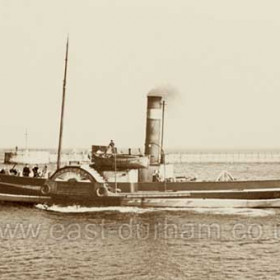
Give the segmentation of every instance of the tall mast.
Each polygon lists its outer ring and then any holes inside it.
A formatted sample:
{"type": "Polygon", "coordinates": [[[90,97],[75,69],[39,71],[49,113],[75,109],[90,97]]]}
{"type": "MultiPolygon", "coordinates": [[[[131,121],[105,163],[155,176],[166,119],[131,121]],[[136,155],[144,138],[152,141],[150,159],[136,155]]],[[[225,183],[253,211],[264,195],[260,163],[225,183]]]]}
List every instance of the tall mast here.
{"type": "Polygon", "coordinates": [[[162,103],[162,121],[161,136],[161,155],[160,162],[161,164],[165,163],[165,154],[163,152],[163,148],[164,132],[164,124],[165,108],[165,100],[163,100],[162,103]]]}
{"type": "Polygon", "coordinates": [[[61,149],[62,143],[63,129],[64,111],[65,100],[66,86],[67,70],[68,56],[69,38],[67,37],[66,51],[65,60],[64,78],[63,83],[62,104],[61,107],[60,130],[59,137],[58,153],[57,160],[57,169],[61,168],[60,167],[61,159],[61,149]]]}

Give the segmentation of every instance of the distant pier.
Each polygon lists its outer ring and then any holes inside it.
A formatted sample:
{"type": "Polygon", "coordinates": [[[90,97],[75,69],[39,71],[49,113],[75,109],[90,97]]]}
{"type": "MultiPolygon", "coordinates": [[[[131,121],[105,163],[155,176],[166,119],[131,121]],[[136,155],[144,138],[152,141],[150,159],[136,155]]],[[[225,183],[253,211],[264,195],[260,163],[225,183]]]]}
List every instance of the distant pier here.
{"type": "Polygon", "coordinates": [[[280,163],[280,151],[264,151],[260,152],[256,151],[250,152],[251,151],[241,152],[196,152],[188,151],[190,152],[176,153],[170,153],[166,154],[166,163],[262,163],[260,162],[267,163],[280,163]]]}

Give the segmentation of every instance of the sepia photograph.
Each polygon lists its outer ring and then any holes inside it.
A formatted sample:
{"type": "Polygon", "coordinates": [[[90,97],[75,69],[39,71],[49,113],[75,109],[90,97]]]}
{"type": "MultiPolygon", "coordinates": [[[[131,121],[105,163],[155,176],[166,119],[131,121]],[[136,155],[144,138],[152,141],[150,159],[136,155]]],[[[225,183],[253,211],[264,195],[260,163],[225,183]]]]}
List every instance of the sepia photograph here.
{"type": "Polygon", "coordinates": [[[0,0],[0,94],[1,98],[0,177],[0,280],[31,279],[157,280],[184,279],[202,280],[279,279],[280,235],[280,2],[276,0],[73,0],[0,0]]]}

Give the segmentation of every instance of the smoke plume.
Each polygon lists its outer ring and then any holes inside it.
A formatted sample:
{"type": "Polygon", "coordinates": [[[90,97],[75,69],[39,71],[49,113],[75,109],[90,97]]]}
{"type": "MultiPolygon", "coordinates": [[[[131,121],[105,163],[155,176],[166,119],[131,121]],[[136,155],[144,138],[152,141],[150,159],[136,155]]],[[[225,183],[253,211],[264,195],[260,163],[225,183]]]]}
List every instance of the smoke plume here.
{"type": "Polygon", "coordinates": [[[166,85],[162,86],[159,86],[154,88],[148,92],[148,96],[160,96],[164,98],[165,100],[169,101],[173,101],[179,97],[179,91],[174,87],[170,85],[166,85]]]}

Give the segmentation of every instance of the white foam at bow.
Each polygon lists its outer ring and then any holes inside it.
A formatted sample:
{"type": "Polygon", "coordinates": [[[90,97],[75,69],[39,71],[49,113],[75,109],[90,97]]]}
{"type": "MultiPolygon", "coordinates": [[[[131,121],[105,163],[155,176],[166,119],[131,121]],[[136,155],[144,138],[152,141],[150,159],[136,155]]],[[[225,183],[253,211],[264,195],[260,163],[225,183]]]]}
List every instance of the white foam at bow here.
{"type": "Polygon", "coordinates": [[[41,204],[37,204],[39,205],[36,205],[36,208],[49,211],[64,213],[80,213],[101,212],[110,212],[131,213],[142,213],[154,211],[154,209],[152,208],[146,208],[146,209],[135,207],[107,207],[83,207],[78,205],[68,206],[57,206],[59,205],[46,206],[41,204]]]}
{"type": "Polygon", "coordinates": [[[65,213],[79,213],[102,212],[108,212],[131,213],[137,213],[141,214],[142,213],[164,211],[181,212],[183,211],[188,212],[192,212],[201,214],[224,215],[232,215],[253,216],[259,216],[263,217],[264,216],[275,215],[275,211],[272,209],[261,209],[239,208],[149,208],[127,207],[117,207],[119,206],[111,207],[83,207],[78,205],[68,206],[63,207],[56,205],[48,206],[39,204],[35,206],[39,209],[56,212],[65,213]]]}

